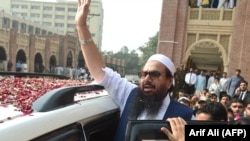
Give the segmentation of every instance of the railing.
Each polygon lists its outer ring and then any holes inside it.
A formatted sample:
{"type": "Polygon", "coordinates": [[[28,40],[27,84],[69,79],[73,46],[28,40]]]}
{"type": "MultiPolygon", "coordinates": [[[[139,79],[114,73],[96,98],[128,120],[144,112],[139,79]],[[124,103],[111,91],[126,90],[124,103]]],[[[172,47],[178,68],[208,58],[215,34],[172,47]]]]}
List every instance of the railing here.
{"type": "Polygon", "coordinates": [[[189,8],[189,16],[188,14],[189,20],[207,20],[224,21],[233,21],[233,17],[235,12],[235,8],[233,9],[227,9],[223,8],[219,9],[213,8],[203,8],[199,7],[201,8],[189,8]]]}

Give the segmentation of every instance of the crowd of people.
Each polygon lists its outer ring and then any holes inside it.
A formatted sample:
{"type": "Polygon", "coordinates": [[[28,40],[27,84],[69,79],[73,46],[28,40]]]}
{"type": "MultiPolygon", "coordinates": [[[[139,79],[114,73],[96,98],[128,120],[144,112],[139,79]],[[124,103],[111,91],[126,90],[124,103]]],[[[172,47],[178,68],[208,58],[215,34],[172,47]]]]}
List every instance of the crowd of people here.
{"type": "Polygon", "coordinates": [[[236,68],[234,76],[228,77],[226,72],[221,73],[220,71],[210,71],[194,69],[190,66],[189,71],[184,70],[184,66],[182,64],[175,73],[175,82],[176,84],[174,88],[174,93],[173,97],[180,102],[195,110],[200,106],[200,104],[204,105],[206,103],[211,101],[215,102],[219,102],[223,104],[227,109],[229,108],[233,110],[235,118],[240,116],[241,118],[246,116],[250,117],[250,113],[247,111],[248,103],[250,105],[249,101],[250,97],[250,91],[248,91],[248,83],[241,74],[241,70],[236,68]],[[234,102],[241,106],[237,108],[234,107],[234,102]]]}
{"type": "Polygon", "coordinates": [[[174,99],[192,109],[193,109],[196,120],[226,121],[231,123],[244,124],[249,124],[250,118],[250,92],[248,89],[248,83],[241,74],[241,69],[235,69],[235,74],[229,77],[227,76],[227,72],[215,71],[210,71],[195,69],[194,70],[191,66],[187,72],[182,64],[175,73],[175,80],[176,84],[174,90],[174,99]],[[243,121],[249,121],[247,122],[241,122],[243,121]]]}
{"type": "Polygon", "coordinates": [[[237,0],[189,0],[189,3],[190,7],[195,8],[201,7],[204,8],[218,8],[218,9],[223,7],[226,8],[232,8],[236,6],[236,4],[237,0]]]}

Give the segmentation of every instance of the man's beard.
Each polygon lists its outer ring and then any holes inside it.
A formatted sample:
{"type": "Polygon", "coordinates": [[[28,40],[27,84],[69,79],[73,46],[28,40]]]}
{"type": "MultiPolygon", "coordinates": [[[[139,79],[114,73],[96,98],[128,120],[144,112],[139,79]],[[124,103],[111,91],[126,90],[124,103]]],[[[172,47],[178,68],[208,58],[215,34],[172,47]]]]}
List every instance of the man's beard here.
{"type": "Polygon", "coordinates": [[[136,94],[133,100],[132,101],[131,106],[131,110],[129,114],[129,119],[137,119],[138,115],[139,116],[145,109],[147,113],[147,115],[152,116],[156,116],[159,111],[159,110],[162,105],[164,99],[167,94],[164,94],[158,91],[159,92],[154,92],[150,95],[143,94],[145,93],[140,89],[136,94]]]}

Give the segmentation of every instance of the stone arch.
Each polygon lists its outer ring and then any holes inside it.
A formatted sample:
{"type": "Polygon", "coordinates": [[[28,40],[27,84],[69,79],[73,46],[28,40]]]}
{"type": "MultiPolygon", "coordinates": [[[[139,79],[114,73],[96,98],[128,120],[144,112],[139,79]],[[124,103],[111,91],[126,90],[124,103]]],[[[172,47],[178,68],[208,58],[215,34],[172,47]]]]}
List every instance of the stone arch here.
{"type": "Polygon", "coordinates": [[[49,72],[51,73],[55,73],[55,67],[57,67],[57,62],[56,57],[57,56],[53,55],[51,57],[50,55],[49,64],[49,72]]]}
{"type": "Polygon", "coordinates": [[[77,67],[80,68],[82,67],[83,69],[85,66],[85,61],[81,50],[78,54],[78,58],[77,62],[78,60],[77,67]]]}
{"type": "Polygon", "coordinates": [[[44,72],[44,68],[45,68],[43,64],[43,59],[41,53],[36,53],[35,57],[34,66],[34,72],[39,72],[40,73],[44,72]]]}
{"type": "Polygon", "coordinates": [[[7,58],[5,48],[4,49],[1,45],[0,47],[0,71],[6,71],[7,69],[7,58]]]}
{"type": "Polygon", "coordinates": [[[49,66],[52,67],[56,67],[57,63],[56,57],[57,56],[54,55],[50,56],[49,66]]]}
{"type": "Polygon", "coordinates": [[[4,47],[0,46],[0,60],[3,61],[7,61],[7,59],[6,52],[4,47]]]}
{"type": "Polygon", "coordinates": [[[26,63],[27,62],[26,55],[24,50],[20,49],[21,50],[18,50],[16,57],[16,61],[17,63],[19,59],[20,60],[22,64],[23,63],[26,63]]]}
{"type": "Polygon", "coordinates": [[[73,54],[70,50],[67,55],[67,56],[66,60],[67,58],[66,63],[66,67],[73,67],[73,54]]]}
{"type": "Polygon", "coordinates": [[[214,40],[208,39],[203,39],[201,40],[200,40],[196,42],[195,42],[189,46],[185,52],[184,57],[182,62],[185,64],[187,64],[188,61],[190,56],[192,56],[192,51],[193,51],[197,48],[195,47],[199,47],[204,43],[208,43],[214,47],[214,48],[218,48],[218,52],[222,54],[219,56],[222,60],[223,67],[224,71],[227,71],[228,69],[228,54],[225,49],[221,44],[214,40]]]}

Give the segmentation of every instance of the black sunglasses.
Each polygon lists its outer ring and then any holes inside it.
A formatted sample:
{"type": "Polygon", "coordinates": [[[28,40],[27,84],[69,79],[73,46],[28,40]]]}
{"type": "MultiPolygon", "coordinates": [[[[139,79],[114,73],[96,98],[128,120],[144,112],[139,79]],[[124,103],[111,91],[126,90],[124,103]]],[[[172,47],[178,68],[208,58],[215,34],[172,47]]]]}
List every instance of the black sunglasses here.
{"type": "Polygon", "coordinates": [[[150,79],[155,80],[153,79],[158,79],[162,74],[158,71],[142,71],[138,73],[139,78],[145,78],[148,74],[150,78],[150,79]]]}

